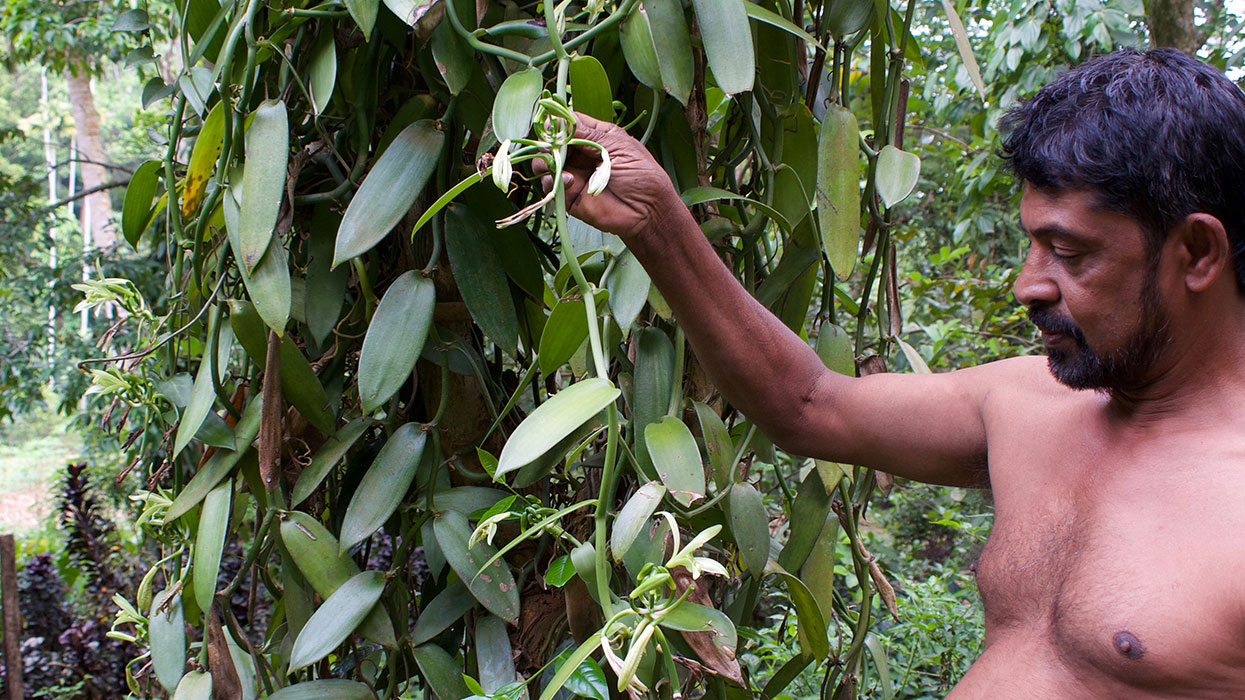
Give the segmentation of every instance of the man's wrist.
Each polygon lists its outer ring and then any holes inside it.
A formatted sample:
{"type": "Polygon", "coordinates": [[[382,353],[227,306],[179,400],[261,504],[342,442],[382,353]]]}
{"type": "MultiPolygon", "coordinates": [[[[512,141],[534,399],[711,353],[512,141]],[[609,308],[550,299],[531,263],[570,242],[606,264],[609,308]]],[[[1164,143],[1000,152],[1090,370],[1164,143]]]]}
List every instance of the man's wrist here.
{"type": "Polygon", "coordinates": [[[674,190],[670,189],[661,202],[656,205],[640,227],[628,240],[628,246],[635,248],[650,248],[668,245],[672,238],[699,229],[689,209],[674,190]]]}

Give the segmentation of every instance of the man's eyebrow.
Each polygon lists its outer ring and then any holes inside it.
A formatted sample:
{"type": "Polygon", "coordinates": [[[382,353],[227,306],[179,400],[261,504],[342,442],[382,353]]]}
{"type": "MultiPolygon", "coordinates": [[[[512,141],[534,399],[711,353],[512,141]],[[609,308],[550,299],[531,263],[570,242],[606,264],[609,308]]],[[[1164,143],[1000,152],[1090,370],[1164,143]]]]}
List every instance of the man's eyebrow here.
{"type": "Polygon", "coordinates": [[[1056,237],[1074,242],[1086,242],[1090,239],[1087,235],[1061,226],[1057,224],[1051,224],[1040,226],[1034,229],[1027,228],[1022,221],[1021,226],[1030,236],[1037,238],[1051,238],[1056,237]]]}

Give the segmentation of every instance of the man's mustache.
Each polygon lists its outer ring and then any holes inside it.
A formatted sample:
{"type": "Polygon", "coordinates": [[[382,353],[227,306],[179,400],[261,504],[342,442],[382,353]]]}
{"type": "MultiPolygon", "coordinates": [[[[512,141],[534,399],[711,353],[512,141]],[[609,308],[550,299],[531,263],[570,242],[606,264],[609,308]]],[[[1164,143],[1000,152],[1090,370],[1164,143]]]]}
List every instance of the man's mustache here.
{"type": "Polygon", "coordinates": [[[1057,313],[1051,307],[1043,305],[1034,305],[1027,308],[1027,315],[1031,322],[1040,329],[1048,333],[1065,335],[1081,342],[1084,338],[1081,330],[1072,320],[1057,313]]]}

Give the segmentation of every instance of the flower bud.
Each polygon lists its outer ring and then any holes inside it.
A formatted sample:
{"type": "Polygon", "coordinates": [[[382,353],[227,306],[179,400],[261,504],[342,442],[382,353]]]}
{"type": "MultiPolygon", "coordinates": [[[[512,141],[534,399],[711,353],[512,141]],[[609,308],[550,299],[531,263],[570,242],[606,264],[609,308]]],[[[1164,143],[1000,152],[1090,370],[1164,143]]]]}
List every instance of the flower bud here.
{"type": "Polygon", "coordinates": [[[603,192],[609,182],[611,170],[611,161],[608,153],[605,149],[601,149],[600,152],[602,160],[590,177],[587,187],[588,194],[595,196],[603,192]]]}
{"type": "Polygon", "coordinates": [[[513,169],[509,153],[511,141],[508,139],[503,141],[493,162],[492,171],[493,183],[504,192],[508,191],[513,174],[513,169]]]}

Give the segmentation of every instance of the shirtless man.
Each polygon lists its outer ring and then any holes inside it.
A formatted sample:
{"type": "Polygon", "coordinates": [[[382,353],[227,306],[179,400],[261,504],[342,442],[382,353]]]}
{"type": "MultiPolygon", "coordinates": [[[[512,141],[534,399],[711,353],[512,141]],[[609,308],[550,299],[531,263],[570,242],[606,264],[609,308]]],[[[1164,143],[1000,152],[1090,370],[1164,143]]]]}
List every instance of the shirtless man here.
{"type": "Polygon", "coordinates": [[[877,375],[853,379],[826,370],[812,350],[741,288],[716,255],[656,161],[620,128],[582,116],[578,133],[608,148],[613,172],[605,193],[581,194],[594,165],[589,153],[572,154],[567,181],[572,215],[621,235],[673,307],[699,358],[725,396],[778,444],[797,454],[865,465],[923,482],[991,487],[997,518],[977,571],[987,621],[984,652],[949,696],[950,700],[1245,699],[1245,364],[1245,96],[1219,72],[1175,51],[1113,53],[1067,73],[1009,114],[1004,151],[1024,190],[1019,217],[1031,244],[1014,292],[1041,331],[1049,356],[1017,358],[938,375],[877,375]]]}

